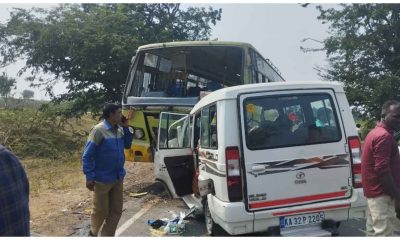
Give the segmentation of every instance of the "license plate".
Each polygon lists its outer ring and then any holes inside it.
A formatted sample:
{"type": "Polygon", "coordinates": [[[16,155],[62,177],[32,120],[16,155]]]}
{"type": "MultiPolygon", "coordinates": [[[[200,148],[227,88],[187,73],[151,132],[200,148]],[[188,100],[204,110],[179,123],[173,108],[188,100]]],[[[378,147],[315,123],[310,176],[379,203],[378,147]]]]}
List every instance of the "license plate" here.
{"type": "Polygon", "coordinates": [[[300,226],[311,224],[316,224],[320,223],[325,219],[323,211],[318,213],[303,214],[299,215],[287,216],[280,217],[280,228],[286,228],[300,226]]]}

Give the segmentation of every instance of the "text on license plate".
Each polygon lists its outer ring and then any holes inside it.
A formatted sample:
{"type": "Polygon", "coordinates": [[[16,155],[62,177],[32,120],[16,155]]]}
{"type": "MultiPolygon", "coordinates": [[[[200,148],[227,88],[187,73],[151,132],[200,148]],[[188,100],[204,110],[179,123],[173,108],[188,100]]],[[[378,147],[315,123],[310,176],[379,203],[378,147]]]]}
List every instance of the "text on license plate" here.
{"type": "Polygon", "coordinates": [[[305,214],[289,216],[284,216],[280,217],[280,228],[285,228],[298,226],[321,223],[324,219],[324,215],[323,211],[318,213],[305,214]]]}

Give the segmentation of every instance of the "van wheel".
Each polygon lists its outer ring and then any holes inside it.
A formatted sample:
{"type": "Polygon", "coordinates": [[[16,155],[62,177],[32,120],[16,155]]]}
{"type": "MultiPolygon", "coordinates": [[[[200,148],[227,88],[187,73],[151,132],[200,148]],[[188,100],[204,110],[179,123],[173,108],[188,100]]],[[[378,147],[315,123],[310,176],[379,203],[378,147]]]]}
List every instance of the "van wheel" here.
{"type": "Polygon", "coordinates": [[[331,236],[335,237],[336,236],[340,236],[339,233],[339,229],[341,222],[336,222],[334,231],[332,232],[331,236]]]}
{"type": "Polygon", "coordinates": [[[208,206],[208,201],[205,201],[204,208],[204,216],[207,233],[211,236],[214,236],[217,230],[217,226],[218,226],[213,220],[211,214],[211,213],[208,206]]]}

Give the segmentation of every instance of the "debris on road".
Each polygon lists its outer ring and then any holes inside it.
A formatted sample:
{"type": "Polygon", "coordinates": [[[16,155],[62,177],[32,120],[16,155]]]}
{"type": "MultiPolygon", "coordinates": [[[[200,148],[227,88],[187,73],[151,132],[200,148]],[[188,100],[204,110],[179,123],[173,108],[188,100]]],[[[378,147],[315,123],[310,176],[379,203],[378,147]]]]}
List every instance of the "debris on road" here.
{"type": "MultiPolygon", "coordinates": [[[[151,232],[153,233],[152,229],[158,229],[156,230],[163,228],[164,235],[165,234],[169,234],[176,235],[181,234],[185,232],[185,227],[184,218],[188,216],[188,214],[183,213],[185,212],[180,212],[180,215],[174,214],[172,216],[172,220],[166,218],[154,220],[149,219],[147,223],[152,227],[151,232]]],[[[190,213],[189,214],[193,213],[195,211],[189,211],[190,213]]]]}
{"type": "Polygon", "coordinates": [[[148,224],[154,229],[158,229],[162,226],[166,226],[168,222],[168,219],[164,220],[159,219],[155,220],[148,220],[148,224]]]}
{"type": "Polygon", "coordinates": [[[187,218],[188,217],[196,212],[196,207],[195,206],[191,208],[190,208],[188,212],[189,213],[187,213],[183,216],[183,220],[186,220],[187,218]]]}
{"type": "Polygon", "coordinates": [[[164,232],[168,234],[177,235],[184,233],[186,229],[185,228],[185,223],[179,223],[169,222],[165,228],[164,227],[164,232]]]}
{"type": "Polygon", "coordinates": [[[85,209],[84,212],[84,214],[89,215],[93,214],[92,213],[92,209],[85,209]]]}
{"type": "Polygon", "coordinates": [[[143,192],[139,193],[130,193],[129,196],[132,197],[140,197],[144,196],[148,194],[148,192],[143,192]]]}
{"type": "Polygon", "coordinates": [[[152,236],[156,236],[160,237],[165,235],[165,234],[164,230],[159,229],[155,229],[151,228],[150,231],[150,232],[152,236]]]}

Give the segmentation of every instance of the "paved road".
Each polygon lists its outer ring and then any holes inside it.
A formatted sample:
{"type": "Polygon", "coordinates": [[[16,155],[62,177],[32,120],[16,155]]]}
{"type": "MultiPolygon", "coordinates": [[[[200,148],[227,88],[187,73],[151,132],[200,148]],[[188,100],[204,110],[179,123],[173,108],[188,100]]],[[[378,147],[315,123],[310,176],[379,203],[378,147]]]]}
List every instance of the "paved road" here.
{"type": "MultiPolygon", "coordinates": [[[[174,235],[164,235],[162,231],[152,229],[147,223],[148,219],[156,220],[154,219],[172,218],[173,214],[178,214],[181,212],[187,212],[189,209],[181,199],[169,199],[167,195],[159,184],[155,183],[145,189],[149,194],[141,198],[130,198],[124,205],[124,211],[118,227],[116,235],[119,236],[176,236],[174,235]]],[[[365,226],[365,220],[350,220],[342,223],[339,229],[339,236],[365,236],[364,232],[365,226]]],[[[179,236],[208,236],[205,229],[204,219],[190,217],[186,223],[186,232],[179,236]]],[[[250,234],[249,236],[265,236],[266,233],[250,234]]],[[[226,236],[226,232],[222,231],[217,234],[221,236],[226,236]]]]}

